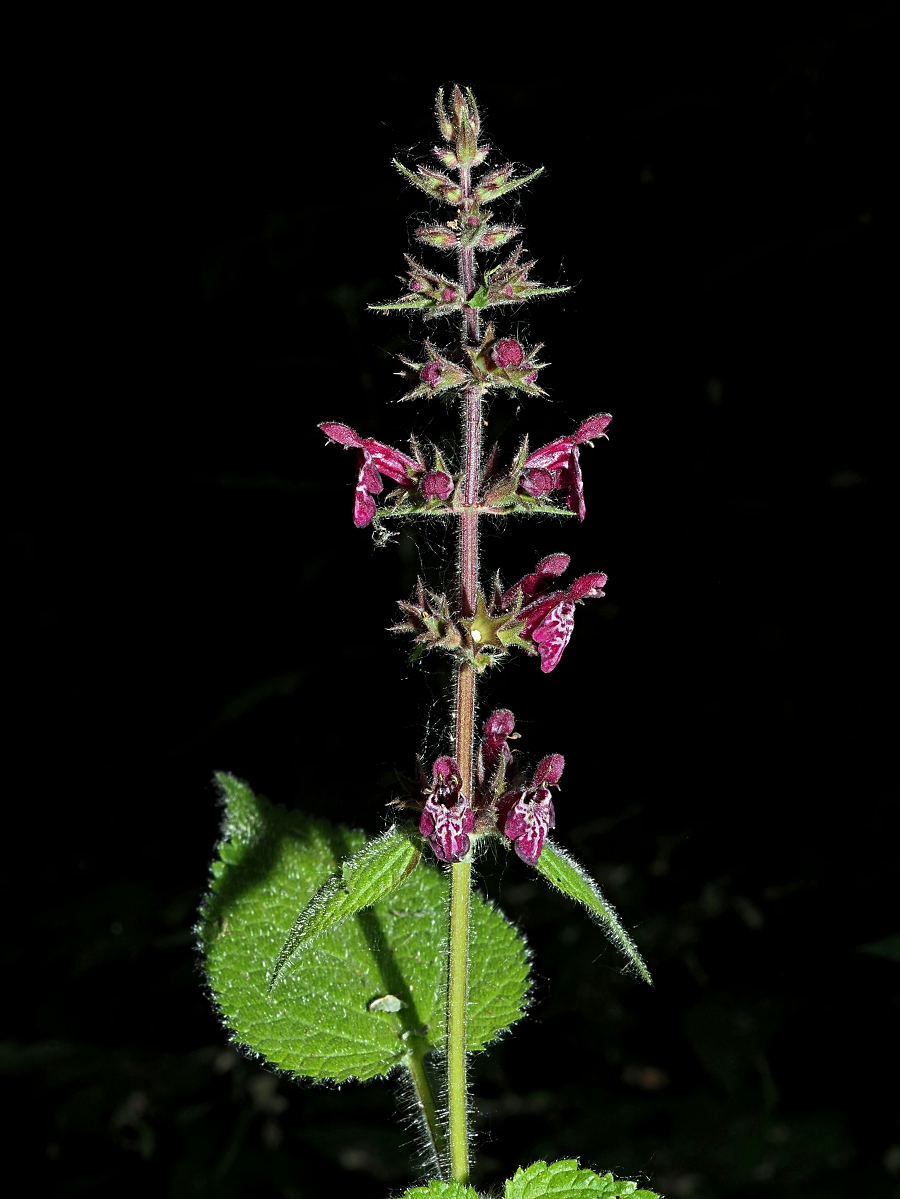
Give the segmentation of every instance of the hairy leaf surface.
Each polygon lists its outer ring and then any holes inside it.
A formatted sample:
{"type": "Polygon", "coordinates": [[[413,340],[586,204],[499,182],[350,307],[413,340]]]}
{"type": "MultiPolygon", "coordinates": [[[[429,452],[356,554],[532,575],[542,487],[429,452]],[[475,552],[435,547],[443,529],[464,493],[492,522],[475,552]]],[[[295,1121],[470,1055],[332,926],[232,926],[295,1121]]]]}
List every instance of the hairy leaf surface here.
{"type": "MultiPolygon", "coordinates": [[[[209,984],[223,1020],[238,1044],[284,1071],[317,1079],[341,1081],[384,1076],[409,1055],[443,1048],[447,918],[447,875],[431,865],[419,865],[392,894],[301,946],[273,989],[268,988],[273,969],[297,915],[320,889],[366,842],[364,835],[268,802],[232,776],[218,775],[226,807],[222,838],[197,930],[209,984]]],[[[522,1015],[528,988],[527,950],[518,933],[485,901],[475,894],[472,901],[469,1048],[480,1051],[522,1015]]]]}
{"type": "Polygon", "coordinates": [[[455,1181],[440,1181],[434,1180],[425,1185],[417,1186],[404,1192],[400,1199],[478,1199],[477,1193],[471,1186],[455,1181]]]}
{"type": "Polygon", "coordinates": [[[338,926],[351,916],[385,898],[400,886],[421,860],[421,847],[406,830],[393,827],[380,837],[367,842],[356,854],[343,863],[340,874],[332,877],[319,889],[298,916],[280,952],[273,971],[273,983],[292,964],[303,945],[322,932],[338,926]]]}
{"type": "Polygon", "coordinates": [[[636,1182],[616,1180],[612,1174],[600,1175],[589,1169],[580,1168],[576,1160],[570,1159],[549,1163],[540,1161],[518,1170],[513,1178],[507,1181],[504,1192],[504,1199],[592,1199],[660,1199],[655,1193],[648,1190],[638,1190],[636,1182]]]}
{"type": "Polygon", "coordinates": [[[551,885],[585,907],[595,920],[604,930],[611,941],[623,952],[632,968],[647,982],[652,985],[652,979],[640,953],[628,933],[622,925],[614,908],[604,897],[599,887],[583,867],[548,838],[534,867],[551,885]]]}

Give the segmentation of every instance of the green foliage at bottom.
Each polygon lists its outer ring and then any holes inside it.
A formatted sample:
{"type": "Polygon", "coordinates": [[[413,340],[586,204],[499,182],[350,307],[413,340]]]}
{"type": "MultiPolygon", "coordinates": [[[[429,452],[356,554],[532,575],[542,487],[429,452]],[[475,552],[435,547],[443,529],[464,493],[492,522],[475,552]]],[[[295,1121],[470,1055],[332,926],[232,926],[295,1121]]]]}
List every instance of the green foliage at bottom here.
{"type": "Polygon", "coordinates": [[[540,1161],[518,1170],[513,1178],[507,1181],[503,1199],[596,1199],[660,1199],[656,1193],[638,1188],[636,1182],[616,1180],[612,1174],[600,1175],[589,1169],[581,1168],[575,1158],[549,1163],[540,1161]]]}
{"type": "MultiPolygon", "coordinates": [[[[226,807],[222,839],[212,869],[211,888],[202,905],[197,931],[209,985],[223,1020],[238,1044],[280,1069],[298,1075],[341,1082],[383,1076],[410,1058],[443,1047],[444,1029],[448,887],[444,871],[421,864],[390,895],[300,947],[274,987],[270,987],[271,973],[298,914],[319,890],[366,841],[365,835],[271,804],[233,776],[218,776],[226,807]]],[[[515,929],[485,899],[472,897],[469,1021],[469,1049],[481,1050],[523,1014],[528,988],[527,948],[515,929]]]]}
{"type": "MultiPolygon", "coordinates": [[[[548,1163],[540,1161],[518,1170],[505,1184],[503,1199],[660,1199],[656,1192],[637,1188],[636,1182],[616,1180],[612,1174],[600,1175],[589,1169],[581,1168],[575,1158],[548,1163]]],[[[480,1199],[472,1187],[458,1182],[433,1181],[426,1185],[415,1187],[403,1193],[402,1199],[480,1199]]]]}

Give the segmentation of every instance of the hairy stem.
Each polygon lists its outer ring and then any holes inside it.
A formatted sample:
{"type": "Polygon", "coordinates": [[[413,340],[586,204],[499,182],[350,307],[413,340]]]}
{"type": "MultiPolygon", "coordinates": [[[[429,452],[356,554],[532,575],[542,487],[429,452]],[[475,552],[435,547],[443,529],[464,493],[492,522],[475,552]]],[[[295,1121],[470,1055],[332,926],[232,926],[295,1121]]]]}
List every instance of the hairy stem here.
{"type": "Polygon", "coordinates": [[[448,1005],[447,1070],[448,1100],[448,1124],[451,1176],[456,1181],[468,1183],[469,1175],[466,1034],[468,987],[468,943],[471,876],[471,862],[459,861],[451,865],[450,931],[448,1005]]]}
{"type": "MultiPolygon", "coordinates": [[[[469,1178],[467,1079],[467,1011],[471,862],[453,862],[451,873],[447,1033],[447,1099],[451,1178],[466,1184],[469,1178]]],[[[460,522],[458,567],[460,591],[459,606],[461,616],[470,617],[475,613],[479,568],[478,508],[482,445],[482,392],[473,386],[464,393],[464,429],[463,433],[465,486],[460,522]]],[[[455,726],[456,736],[455,755],[461,770],[462,793],[472,799],[476,673],[473,664],[460,662],[457,671],[455,726]]],[[[475,290],[474,251],[463,247],[459,256],[459,281],[467,300],[475,290]]],[[[477,346],[479,335],[479,311],[466,308],[463,316],[462,343],[477,346]]],[[[460,168],[461,191],[460,218],[464,220],[470,205],[471,184],[469,168],[460,168]]]]}
{"type": "Polygon", "coordinates": [[[422,1127],[440,1179],[444,1177],[444,1139],[438,1118],[434,1094],[426,1071],[423,1053],[414,1049],[407,1058],[405,1064],[414,1089],[422,1127]]]}

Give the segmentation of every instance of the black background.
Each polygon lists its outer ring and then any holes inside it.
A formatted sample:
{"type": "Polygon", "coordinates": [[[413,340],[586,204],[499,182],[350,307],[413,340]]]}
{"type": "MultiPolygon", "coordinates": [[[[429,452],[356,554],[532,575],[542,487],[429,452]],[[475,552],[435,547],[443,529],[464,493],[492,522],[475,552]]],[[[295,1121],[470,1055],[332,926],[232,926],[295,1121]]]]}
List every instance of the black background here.
{"type": "Polygon", "coordinates": [[[891,1110],[897,962],[859,948],[897,934],[892,792],[886,772],[888,414],[893,410],[889,174],[889,10],[859,4],[740,27],[645,18],[592,40],[558,15],[546,30],[487,15],[398,30],[388,53],[358,54],[368,34],[329,19],[327,37],[263,28],[115,31],[116,54],[35,67],[21,96],[21,221],[12,234],[24,254],[7,459],[14,615],[5,972],[15,1002],[2,1058],[36,1188],[58,1195],[251,1196],[382,1195],[408,1184],[409,1143],[389,1083],[329,1090],[281,1081],[231,1052],[202,991],[189,933],[218,829],[212,769],[229,769],[274,799],[375,831],[415,754],[447,748],[442,663],[409,664],[386,628],[420,568],[449,583],[451,541],[404,536],[381,550],[351,524],[353,458],[325,445],[316,422],[339,419],[392,444],[455,434],[455,417],[438,401],[401,406],[392,353],[413,351],[421,326],[366,312],[366,302],[393,297],[413,226],[429,209],[388,166],[422,159],[435,138],[431,108],[436,85],[457,79],[474,87],[496,155],[548,173],[504,210],[523,223],[541,280],[573,284],[572,293],[502,316],[503,330],[546,345],[548,401],[492,401],[489,432],[510,448],[524,428],[538,445],[601,409],[615,414],[608,441],[584,452],[587,522],[523,524],[487,533],[484,563],[512,581],[550,550],[571,552],[574,571],[607,570],[609,598],[580,608],[573,641],[553,675],[516,659],[486,683],[483,705],[513,707],[526,755],[566,754],[556,833],[597,876],[636,937],[656,978],[652,991],[622,977],[614,950],[572,906],[537,889],[516,860],[485,879],[536,953],[532,1014],[474,1068],[485,1186],[532,1158],[569,1156],[643,1180],[673,1199],[897,1195],[900,1133],[891,1110]]]}

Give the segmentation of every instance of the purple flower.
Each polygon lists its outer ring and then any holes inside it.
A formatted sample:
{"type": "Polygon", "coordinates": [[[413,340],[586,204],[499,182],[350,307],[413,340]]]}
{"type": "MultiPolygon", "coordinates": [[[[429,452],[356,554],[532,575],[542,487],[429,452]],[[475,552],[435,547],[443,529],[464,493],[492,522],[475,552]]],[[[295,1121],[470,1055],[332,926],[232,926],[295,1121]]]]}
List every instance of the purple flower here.
{"type": "Polygon", "coordinates": [[[511,736],[518,737],[513,733],[515,722],[513,713],[505,708],[494,712],[485,723],[482,744],[482,754],[485,775],[490,775],[498,759],[502,756],[508,764],[511,760],[512,756],[506,740],[511,736]]]}
{"type": "Polygon", "coordinates": [[[504,594],[501,601],[504,608],[510,608],[516,601],[517,593],[521,592],[525,605],[517,615],[525,623],[520,635],[523,640],[531,640],[537,647],[541,657],[541,671],[548,674],[556,667],[572,635],[576,603],[584,599],[602,597],[607,575],[601,572],[580,576],[564,591],[558,590],[546,593],[553,579],[564,571],[570,562],[565,554],[555,554],[542,559],[533,574],[527,576],[504,594]]]}
{"type": "Polygon", "coordinates": [[[426,793],[426,800],[419,827],[420,833],[428,838],[435,854],[440,861],[449,862],[459,861],[468,853],[470,844],[469,834],[474,831],[475,823],[474,813],[470,801],[461,791],[461,775],[458,764],[455,759],[446,756],[437,758],[432,766],[433,780],[432,786],[426,793]]]}
{"type": "Polygon", "coordinates": [[[501,601],[502,607],[509,608],[515,603],[517,591],[521,591],[524,603],[534,599],[548,591],[556,577],[564,573],[570,563],[570,557],[562,552],[547,556],[539,561],[533,573],[526,576],[504,594],[501,601]]]}
{"type": "Polygon", "coordinates": [[[497,809],[497,822],[500,832],[513,841],[515,850],[520,859],[531,865],[535,864],[540,856],[547,833],[555,824],[555,811],[550,792],[551,787],[557,786],[564,767],[564,757],[559,754],[551,754],[540,762],[534,773],[530,784],[507,793],[499,801],[497,809]]]}
{"type": "Polygon", "coordinates": [[[524,462],[520,486],[527,494],[540,498],[556,490],[563,490],[567,496],[567,506],[583,520],[585,516],[585,507],[578,447],[600,437],[606,437],[605,429],[613,418],[608,414],[597,414],[583,422],[571,436],[559,438],[535,451],[524,462]]]}
{"type": "Polygon", "coordinates": [[[411,488],[416,484],[410,473],[417,474],[422,472],[422,465],[392,447],[370,438],[363,439],[350,427],[340,423],[324,422],[318,426],[329,439],[346,447],[355,447],[358,452],[358,474],[354,504],[354,524],[360,529],[370,524],[375,514],[376,506],[372,496],[381,493],[383,489],[382,474],[406,488],[411,488]]]}

